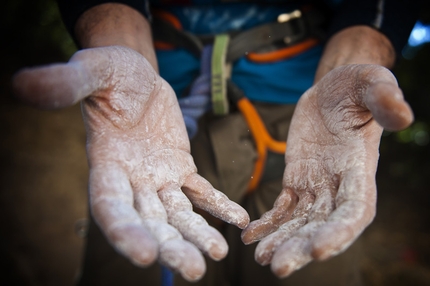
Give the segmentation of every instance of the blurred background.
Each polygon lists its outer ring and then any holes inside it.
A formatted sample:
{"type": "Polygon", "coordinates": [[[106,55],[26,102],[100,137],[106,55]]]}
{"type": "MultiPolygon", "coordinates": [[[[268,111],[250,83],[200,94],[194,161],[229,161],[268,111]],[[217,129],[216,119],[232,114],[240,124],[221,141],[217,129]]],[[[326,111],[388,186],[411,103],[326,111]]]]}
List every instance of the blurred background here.
{"type": "MultiPolygon", "coordinates": [[[[57,111],[41,111],[23,105],[14,98],[10,88],[10,82],[13,75],[19,68],[65,61],[76,51],[76,47],[61,22],[55,0],[13,1],[3,3],[0,13],[0,68],[0,285],[72,285],[79,271],[87,221],[87,182],[88,170],[85,153],[85,133],[78,105],[57,111]]],[[[416,116],[416,122],[406,130],[395,133],[385,132],[381,145],[381,157],[377,176],[378,188],[378,212],[375,220],[363,234],[366,253],[361,265],[366,285],[430,285],[430,74],[430,44],[425,43],[430,37],[430,31],[418,26],[394,71],[400,85],[416,116]]],[[[423,25],[430,24],[430,4],[424,3],[420,20],[423,25]]]]}

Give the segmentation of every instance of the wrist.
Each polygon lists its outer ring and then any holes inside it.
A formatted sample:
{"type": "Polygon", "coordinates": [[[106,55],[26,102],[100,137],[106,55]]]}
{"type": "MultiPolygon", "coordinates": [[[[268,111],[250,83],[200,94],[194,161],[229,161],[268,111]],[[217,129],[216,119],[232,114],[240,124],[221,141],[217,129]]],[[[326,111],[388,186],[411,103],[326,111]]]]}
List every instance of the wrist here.
{"type": "Polygon", "coordinates": [[[130,48],[142,54],[151,64],[158,71],[157,63],[153,46],[151,30],[148,20],[138,11],[126,5],[117,3],[107,3],[95,6],[83,13],[78,20],[75,27],[75,34],[79,43],[82,48],[91,48],[118,45],[130,48]]]}
{"type": "Polygon", "coordinates": [[[368,26],[354,26],[342,30],[331,37],[327,43],[320,61],[315,78],[315,83],[326,74],[333,69],[340,66],[350,64],[374,64],[383,66],[387,68],[392,68],[394,65],[396,57],[395,51],[393,46],[387,37],[378,31],[368,26]]]}

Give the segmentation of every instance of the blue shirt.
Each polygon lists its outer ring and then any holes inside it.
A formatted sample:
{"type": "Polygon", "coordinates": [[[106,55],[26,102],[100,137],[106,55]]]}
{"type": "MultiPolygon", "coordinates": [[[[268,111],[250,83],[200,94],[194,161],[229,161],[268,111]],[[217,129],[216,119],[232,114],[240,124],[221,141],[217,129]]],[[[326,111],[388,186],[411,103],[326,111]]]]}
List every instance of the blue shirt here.
{"type": "MultiPolygon", "coordinates": [[[[301,95],[312,85],[318,62],[322,52],[322,46],[317,46],[290,59],[269,63],[259,63],[251,61],[245,56],[233,63],[231,78],[241,88],[249,99],[262,102],[287,104],[296,103],[301,95]]],[[[175,6],[169,5],[166,9],[180,21],[184,30],[198,35],[203,34],[215,34],[232,31],[248,29],[263,24],[276,21],[279,14],[289,12],[297,7],[290,5],[272,5],[243,3],[225,4],[201,4],[199,5],[187,6],[179,5],[175,6]]],[[[182,97],[187,88],[199,73],[200,65],[199,60],[186,50],[180,49],[172,50],[157,50],[157,54],[161,76],[171,84],[178,97],[182,97]]],[[[204,0],[196,2],[209,2],[204,0]]]]}

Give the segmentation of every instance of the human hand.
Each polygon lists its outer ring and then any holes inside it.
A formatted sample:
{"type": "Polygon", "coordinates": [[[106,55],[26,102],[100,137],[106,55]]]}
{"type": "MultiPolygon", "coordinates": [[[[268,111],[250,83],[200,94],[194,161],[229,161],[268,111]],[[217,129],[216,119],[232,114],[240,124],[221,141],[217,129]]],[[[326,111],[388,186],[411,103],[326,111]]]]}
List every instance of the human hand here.
{"type": "Polygon", "coordinates": [[[94,218],[112,244],[135,264],[145,266],[153,262],[157,257],[161,263],[179,272],[187,280],[196,281],[205,273],[205,264],[201,251],[215,260],[223,259],[228,251],[228,246],[220,233],[208,225],[206,221],[192,210],[192,204],[227,222],[243,228],[249,223],[249,217],[244,209],[213,188],[206,180],[199,176],[190,153],[190,145],[181,113],[174,91],[155,71],[142,55],[126,47],[106,47],[84,50],[76,53],[67,64],[58,64],[20,71],[14,78],[14,86],[17,96],[28,103],[43,108],[58,108],[67,106],[82,100],[83,115],[87,131],[87,151],[90,169],[89,193],[91,210],[94,218]]]}
{"type": "Polygon", "coordinates": [[[313,260],[324,260],[345,250],[373,220],[376,210],[376,189],[375,176],[379,154],[378,149],[383,127],[390,130],[399,130],[408,126],[413,120],[412,111],[405,101],[394,76],[385,68],[375,65],[346,65],[333,70],[325,76],[302,96],[293,115],[287,142],[286,161],[282,191],[275,203],[273,209],[262,215],[260,219],[252,222],[242,231],[242,240],[247,244],[261,240],[256,249],[255,256],[256,261],[263,265],[271,264],[272,271],[279,277],[285,277],[313,260]]]}

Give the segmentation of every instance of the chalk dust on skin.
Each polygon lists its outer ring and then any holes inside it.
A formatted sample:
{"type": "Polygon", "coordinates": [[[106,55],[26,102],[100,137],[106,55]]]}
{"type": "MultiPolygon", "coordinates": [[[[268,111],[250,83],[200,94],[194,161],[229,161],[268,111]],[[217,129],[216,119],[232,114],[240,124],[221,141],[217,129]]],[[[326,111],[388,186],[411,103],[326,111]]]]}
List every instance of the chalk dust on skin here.
{"type": "Polygon", "coordinates": [[[185,195],[189,198],[193,205],[226,222],[237,226],[242,229],[246,227],[249,223],[249,215],[240,205],[228,199],[228,197],[223,193],[213,188],[210,183],[199,175],[195,173],[187,177],[182,188],[185,195]]]}
{"type": "Polygon", "coordinates": [[[164,244],[160,246],[160,263],[167,266],[172,269],[179,272],[186,280],[191,281],[196,281],[202,277],[206,270],[206,265],[203,257],[200,253],[195,246],[188,242],[183,240],[168,240],[164,244]]]}
{"type": "Polygon", "coordinates": [[[213,259],[218,260],[224,257],[228,251],[228,247],[226,241],[218,231],[208,225],[208,223],[199,215],[193,212],[192,206],[187,197],[182,192],[180,188],[176,189],[173,185],[173,188],[167,188],[159,191],[159,196],[164,205],[167,212],[169,223],[179,230],[185,238],[193,243],[204,252],[209,254],[213,259]]]}
{"type": "Polygon", "coordinates": [[[266,265],[270,263],[272,259],[273,254],[278,247],[283,243],[289,239],[296,231],[306,223],[306,219],[302,218],[298,218],[290,221],[280,226],[278,230],[264,238],[257,246],[255,253],[255,257],[256,261],[262,265],[266,265]]]}

